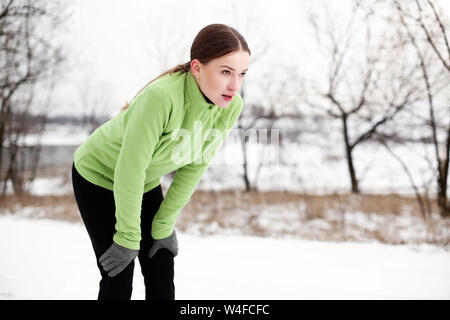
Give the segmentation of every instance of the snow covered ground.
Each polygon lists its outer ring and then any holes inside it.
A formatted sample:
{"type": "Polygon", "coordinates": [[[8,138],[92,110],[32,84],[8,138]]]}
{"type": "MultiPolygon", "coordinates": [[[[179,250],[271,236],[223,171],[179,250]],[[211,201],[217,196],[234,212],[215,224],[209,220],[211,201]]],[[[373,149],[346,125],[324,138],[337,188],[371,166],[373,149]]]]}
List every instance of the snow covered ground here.
{"type": "MultiPolygon", "coordinates": [[[[206,228],[214,235],[203,236],[195,231],[198,225],[188,226],[184,232],[179,231],[180,252],[175,261],[176,299],[450,299],[450,253],[447,248],[430,245],[388,245],[375,242],[350,242],[310,241],[292,238],[267,238],[244,236],[241,226],[236,230],[214,230],[218,226],[213,223],[206,228]]],[[[26,213],[42,208],[23,208],[13,215],[5,211],[0,216],[0,299],[96,299],[99,277],[89,239],[82,224],[43,219],[43,215],[26,213]]],[[[303,133],[299,145],[285,141],[279,156],[279,165],[262,167],[258,181],[259,190],[275,189],[311,193],[348,192],[349,187],[347,170],[342,156],[340,138],[334,129],[327,134],[303,133]]],[[[367,144],[354,154],[363,192],[388,193],[411,193],[409,183],[400,167],[385,150],[378,146],[367,144]]],[[[205,190],[241,189],[243,185],[240,160],[240,144],[226,143],[197,188],[205,190]]],[[[301,210],[287,204],[276,208],[262,207],[239,213],[240,219],[248,219],[249,215],[255,215],[262,225],[289,227],[297,233],[309,235],[317,229],[327,227],[326,221],[316,220],[301,224],[298,215],[301,210]]],[[[39,177],[31,186],[31,193],[39,196],[72,194],[69,165],[67,175],[55,177],[39,177]]],[[[428,180],[427,164],[423,160],[428,151],[400,146],[395,149],[408,163],[419,185],[428,180]]],[[[43,140],[46,145],[78,144],[88,136],[81,130],[72,128],[63,129],[59,126],[50,129],[43,140]]],[[[426,226],[417,224],[408,215],[399,217],[404,228],[398,229],[399,223],[392,226],[393,230],[407,239],[422,235],[426,226]]],[[[358,231],[373,226],[375,222],[358,212],[346,213],[347,233],[352,231],[349,227],[355,222],[358,231]]],[[[139,265],[136,263],[133,299],[144,299],[144,287],[139,265]]],[[[265,152],[257,145],[252,151],[250,146],[249,155],[257,156],[265,152]]],[[[258,161],[250,164],[250,178],[253,182],[258,161]]],[[[163,186],[167,186],[170,179],[163,177],[163,186]]]]}
{"type": "MultiPolygon", "coordinates": [[[[431,245],[409,246],[394,246],[375,243],[344,243],[309,241],[290,239],[276,239],[241,236],[212,236],[204,237],[178,232],[180,252],[175,261],[175,275],[176,299],[402,299],[450,299],[450,253],[445,249],[431,245]]],[[[5,214],[0,216],[0,299],[96,299],[99,277],[89,239],[82,224],[42,219],[35,219],[5,214]]],[[[133,299],[144,299],[144,286],[138,263],[136,264],[133,299]]]]}

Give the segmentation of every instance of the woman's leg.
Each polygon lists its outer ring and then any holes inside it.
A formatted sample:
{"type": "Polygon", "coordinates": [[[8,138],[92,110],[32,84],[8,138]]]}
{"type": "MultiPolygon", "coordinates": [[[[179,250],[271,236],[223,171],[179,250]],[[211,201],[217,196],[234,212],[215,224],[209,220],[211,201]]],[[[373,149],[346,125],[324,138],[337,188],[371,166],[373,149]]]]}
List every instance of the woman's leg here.
{"type": "Polygon", "coordinates": [[[111,299],[121,299],[130,300],[132,292],[132,285],[134,266],[134,262],[131,262],[121,273],[114,277],[110,278],[102,268],[98,261],[99,257],[111,246],[115,229],[115,205],[113,192],[107,189],[94,185],[82,177],[77,171],[73,164],[72,169],[72,179],[75,198],[84,223],[92,243],[96,258],[97,265],[102,277],[99,286],[98,300],[111,299]]]}
{"type": "Polygon", "coordinates": [[[160,185],[147,192],[143,196],[141,218],[141,235],[142,237],[140,245],[139,261],[144,279],[146,291],[146,300],[175,300],[174,272],[174,257],[172,253],[165,249],[159,249],[153,258],[146,257],[153,242],[151,235],[151,228],[153,219],[161,203],[164,199],[161,187],[160,185]]]}

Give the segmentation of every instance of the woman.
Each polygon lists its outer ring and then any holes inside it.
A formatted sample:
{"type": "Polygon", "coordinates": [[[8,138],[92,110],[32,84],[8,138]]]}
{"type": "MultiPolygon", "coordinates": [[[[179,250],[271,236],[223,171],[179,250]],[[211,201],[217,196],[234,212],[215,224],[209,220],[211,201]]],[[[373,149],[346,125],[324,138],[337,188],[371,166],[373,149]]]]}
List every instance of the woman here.
{"type": "Polygon", "coordinates": [[[84,223],[92,243],[101,277],[98,299],[131,299],[134,259],[138,257],[144,279],[147,299],[174,300],[174,258],[179,251],[174,226],[180,210],[186,205],[216,152],[242,112],[243,101],[239,94],[251,54],[245,39],[234,28],[221,24],[211,24],[202,29],[192,43],[189,62],[172,68],[147,84],[119,114],[101,126],[75,151],[72,169],[72,178],[75,197],[84,223]],[[160,177],[173,171],[177,171],[164,199],[160,183],[160,177]]]}

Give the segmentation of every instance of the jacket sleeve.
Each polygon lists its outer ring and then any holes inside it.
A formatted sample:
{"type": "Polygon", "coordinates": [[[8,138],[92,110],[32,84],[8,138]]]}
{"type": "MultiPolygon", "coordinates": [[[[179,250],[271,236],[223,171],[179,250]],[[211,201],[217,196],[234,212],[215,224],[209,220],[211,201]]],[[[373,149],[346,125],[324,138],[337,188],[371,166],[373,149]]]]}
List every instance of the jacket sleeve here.
{"type": "Polygon", "coordinates": [[[115,232],[113,239],[117,244],[138,251],[141,238],[140,225],[140,218],[145,179],[145,171],[151,161],[154,150],[169,120],[171,106],[163,94],[155,90],[148,88],[143,91],[131,102],[123,121],[123,136],[121,149],[117,161],[114,174],[114,197],[116,209],[115,215],[116,219],[115,232]]]}
{"type": "Polygon", "coordinates": [[[216,152],[225,140],[234,125],[242,110],[243,103],[240,99],[240,103],[234,111],[226,126],[226,130],[222,139],[216,148],[209,150],[210,154],[203,156],[210,161],[202,161],[202,163],[190,163],[178,169],[165,197],[158,210],[152,223],[152,229],[151,234],[154,239],[160,239],[165,238],[171,235],[175,226],[176,220],[181,210],[188,202],[194,192],[196,186],[197,186],[212,160],[216,152]]]}

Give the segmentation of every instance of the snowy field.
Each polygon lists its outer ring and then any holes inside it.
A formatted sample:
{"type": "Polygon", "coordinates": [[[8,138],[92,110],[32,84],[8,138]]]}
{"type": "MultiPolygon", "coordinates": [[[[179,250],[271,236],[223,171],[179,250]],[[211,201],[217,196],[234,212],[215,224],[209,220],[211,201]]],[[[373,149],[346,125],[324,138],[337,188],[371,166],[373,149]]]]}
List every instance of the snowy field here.
{"type": "MultiPolygon", "coordinates": [[[[176,299],[450,299],[450,253],[447,247],[431,245],[388,245],[377,242],[347,242],[313,241],[291,238],[268,238],[243,236],[243,226],[236,230],[216,230],[209,236],[197,234],[195,225],[184,232],[178,231],[180,252],[175,261],[176,299]]],[[[13,215],[5,211],[0,216],[0,299],[96,299],[99,277],[89,239],[82,224],[44,219],[41,215],[26,213],[43,210],[39,208],[23,208],[13,215]]],[[[347,169],[341,152],[342,144],[335,128],[324,135],[314,133],[314,123],[309,123],[310,132],[301,134],[298,145],[286,140],[278,155],[278,163],[261,168],[257,182],[259,190],[287,190],[315,194],[340,192],[347,193],[349,189],[347,169]]],[[[410,194],[411,188],[401,168],[384,149],[367,143],[354,154],[363,192],[386,193],[392,192],[410,194]]],[[[228,142],[220,151],[198,187],[204,190],[243,189],[241,144],[228,142]]],[[[325,221],[312,220],[305,224],[293,219],[302,211],[287,204],[274,208],[258,207],[239,214],[241,220],[257,213],[257,218],[273,227],[288,226],[297,233],[309,235],[318,227],[323,228],[325,221]]],[[[66,176],[38,178],[31,186],[31,193],[39,196],[72,194],[69,165],[66,176]]],[[[424,157],[429,151],[402,146],[395,149],[408,163],[419,185],[430,179],[424,157]]],[[[82,142],[87,136],[83,131],[70,128],[64,131],[57,127],[50,129],[43,139],[46,145],[73,145],[82,142]]],[[[423,234],[425,226],[415,224],[406,211],[406,217],[400,216],[402,229],[393,226],[396,233],[406,234],[406,239],[423,234]]],[[[249,144],[249,173],[251,181],[255,181],[259,157],[267,153],[263,146],[249,144]]],[[[357,212],[346,213],[348,227],[355,221],[358,230],[370,228],[375,222],[357,212]]],[[[133,299],[144,299],[144,287],[139,265],[136,263],[133,299]]],[[[171,179],[163,176],[162,185],[167,187],[171,179]]],[[[211,224],[208,230],[216,226],[211,224]]]]}
{"type": "MultiPolygon", "coordinates": [[[[178,236],[180,251],[175,260],[175,275],[176,299],[367,299],[450,299],[450,253],[444,249],[430,245],[410,246],[394,246],[375,243],[342,243],[248,237],[244,236],[215,236],[201,237],[180,232],[178,236]]],[[[86,232],[82,224],[42,219],[34,219],[8,215],[0,215],[0,299],[96,299],[99,276],[95,263],[95,258],[86,232]]],[[[139,263],[136,263],[133,299],[144,299],[144,288],[139,263]]]]}

